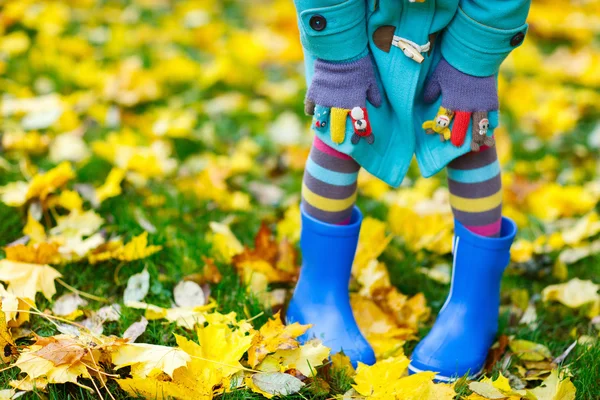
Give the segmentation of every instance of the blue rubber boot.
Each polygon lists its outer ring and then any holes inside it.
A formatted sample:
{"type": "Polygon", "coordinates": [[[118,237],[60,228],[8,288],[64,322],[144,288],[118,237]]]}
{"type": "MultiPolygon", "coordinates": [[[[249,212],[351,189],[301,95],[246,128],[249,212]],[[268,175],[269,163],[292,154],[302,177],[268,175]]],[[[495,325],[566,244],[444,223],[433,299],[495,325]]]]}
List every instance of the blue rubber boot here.
{"type": "Polygon", "coordinates": [[[348,288],[362,220],[362,215],[358,208],[354,207],[349,225],[334,225],[321,222],[308,215],[301,206],[302,225],[301,246],[303,261],[299,279],[288,308],[286,318],[289,323],[298,322],[302,324],[313,324],[312,328],[300,338],[301,342],[314,338],[321,339],[324,345],[331,348],[332,354],[342,351],[347,355],[355,367],[358,361],[370,365],[375,362],[374,352],[359,330],[351,308],[348,288]]]}
{"type": "Polygon", "coordinates": [[[500,238],[489,238],[472,233],[456,220],[453,248],[454,260],[450,293],[431,331],[415,348],[409,367],[410,372],[432,371],[439,374],[435,377],[439,381],[451,381],[467,374],[473,379],[482,372],[490,346],[494,343],[498,327],[501,279],[510,257],[510,248],[517,230],[515,223],[507,218],[502,218],[500,238]]]}

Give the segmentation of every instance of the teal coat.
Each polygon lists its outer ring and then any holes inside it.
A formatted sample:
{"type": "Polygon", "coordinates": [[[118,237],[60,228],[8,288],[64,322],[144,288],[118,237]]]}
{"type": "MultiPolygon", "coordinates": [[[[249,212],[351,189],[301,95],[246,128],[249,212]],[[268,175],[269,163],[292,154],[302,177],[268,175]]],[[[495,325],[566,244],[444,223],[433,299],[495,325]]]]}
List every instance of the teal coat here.
{"type": "MultiPolygon", "coordinates": [[[[353,132],[351,118],[347,119],[345,140],[339,144],[333,143],[327,130],[314,130],[320,139],[332,147],[353,157],[363,168],[394,187],[401,185],[414,153],[423,176],[429,177],[443,168],[453,159],[470,151],[471,128],[463,145],[457,148],[448,141],[442,143],[438,135],[426,134],[422,127],[423,122],[435,119],[442,98],[432,105],[424,103],[422,94],[425,81],[443,56],[452,66],[469,75],[486,76],[497,74],[500,65],[512,50],[521,44],[528,28],[525,23],[531,0],[427,0],[419,3],[405,0],[295,0],[301,39],[305,52],[307,83],[311,83],[314,60],[318,58],[328,61],[341,61],[357,59],[370,52],[374,61],[383,101],[379,108],[366,104],[376,141],[371,145],[362,139],[355,146],[350,140],[353,132]],[[431,50],[409,48],[405,50],[391,44],[394,35],[422,46],[431,41],[431,50]],[[326,21],[325,29],[313,29],[315,16],[326,21]],[[408,56],[412,53],[421,54],[423,58],[421,64],[408,56]]],[[[490,112],[490,135],[498,124],[498,112],[490,112]]]]}

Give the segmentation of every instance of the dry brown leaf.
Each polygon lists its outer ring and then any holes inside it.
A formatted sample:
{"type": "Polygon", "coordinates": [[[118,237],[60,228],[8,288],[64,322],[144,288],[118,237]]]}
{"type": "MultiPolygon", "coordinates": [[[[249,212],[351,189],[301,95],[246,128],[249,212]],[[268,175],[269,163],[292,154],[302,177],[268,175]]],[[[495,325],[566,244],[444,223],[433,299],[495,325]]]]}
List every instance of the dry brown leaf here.
{"type": "Polygon", "coordinates": [[[71,365],[80,361],[86,354],[86,347],[73,338],[66,335],[62,335],[54,337],[39,337],[34,345],[41,346],[41,348],[32,354],[52,362],[56,366],[67,364],[71,365]]]}
{"type": "Polygon", "coordinates": [[[255,238],[255,245],[253,250],[246,247],[242,253],[235,255],[232,259],[233,264],[243,277],[245,282],[249,283],[252,278],[253,273],[257,272],[263,274],[266,278],[268,282],[292,282],[297,278],[298,268],[296,264],[296,251],[291,244],[286,241],[278,243],[273,236],[271,231],[264,222],[260,228],[255,238]]]}

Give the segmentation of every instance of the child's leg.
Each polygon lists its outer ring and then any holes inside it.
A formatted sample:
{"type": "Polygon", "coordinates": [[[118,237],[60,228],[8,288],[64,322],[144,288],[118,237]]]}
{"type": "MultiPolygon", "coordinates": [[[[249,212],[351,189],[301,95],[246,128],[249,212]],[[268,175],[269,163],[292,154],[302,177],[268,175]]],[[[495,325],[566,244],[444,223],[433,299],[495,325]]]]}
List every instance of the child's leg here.
{"type": "Polygon", "coordinates": [[[370,365],[376,361],[373,350],[360,331],[352,311],[348,289],[362,221],[362,215],[359,209],[354,205],[356,197],[357,177],[360,167],[352,158],[337,151],[315,138],[306,166],[302,188],[301,229],[300,246],[302,254],[302,265],[299,278],[286,312],[287,323],[311,324],[312,326],[300,340],[304,341],[314,337],[318,338],[329,348],[333,354],[343,350],[355,366],[360,362],[370,365]]]}
{"type": "Polygon", "coordinates": [[[502,275],[510,259],[510,248],[517,231],[516,225],[510,219],[501,217],[502,198],[500,172],[496,149],[492,147],[480,152],[469,153],[454,160],[448,166],[450,201],[456,219],[453,241],[453,262],[452,281],[449,295],[430,332],[417,346],[413,352],[409,369],[413,373],[424,371],[434,371],[438,373],[436,379],[446,381],[469,374],[470,379],[476,378],[483,369],[489,349],[493,343],[497,332],[500,301],[500,290],[502,275]]]}
{"type": "Polygon", "coordinates": [[[502,205],[502,195],[500,169],[495,146],[481,151],[468,153],[452,161],[447,167],[450,196],[450,202],[455,219],[463,225],[470,231],[483,236],[492,237],[498,237],[501,227],[502,205]]]}
{"type": "Polygon", "coordinates": [[[304,174],[302,189],[302,201],[305,212],[317,220],[327,223],[340,225],[349,223],[356,197],[356,182],[360,165],[350,157],[330,147],[319,139],[315,137],[304,174]]]}

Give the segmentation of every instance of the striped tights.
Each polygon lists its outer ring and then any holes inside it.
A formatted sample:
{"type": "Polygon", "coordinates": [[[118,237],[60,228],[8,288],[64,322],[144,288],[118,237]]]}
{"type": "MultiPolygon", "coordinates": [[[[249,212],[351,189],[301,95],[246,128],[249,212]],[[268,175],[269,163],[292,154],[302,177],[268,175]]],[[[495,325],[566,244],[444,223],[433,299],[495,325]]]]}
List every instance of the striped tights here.
{"type": "Polygon", "coordinates": [[[356,197],[358,172],[360,168],[359,164],[350,157],[330,147],[316,137],[315,138],[306,164],[302,187],[302,204],[306,213],[323,222],[340,225],[349,223],[356,197]]]}
{"type": "Polygon", "coordinates": [[[450,162],[447,167],[450,196],[450,202],[455,219],[465,226],[470,231],[483,236],[492,237],[498,237],[500,232],[502,212],[502,195],[500,167],[495,146],[481,151],[468,153],[450,162]]]}
{"type": "MultiPolygon", "coordinates": [[[[455,219],[471,231],[482,236],[497,237],[500,231],[502,210],[502,198],[500,168],[497,157],[496,149],[492,147],[481,151],[468,153],[452,161],[447,167],[450,202],[455,219]]],[[[333,149],[315,137],[306,165],[302,188],[302,202],[305,212],[314,218],[326,223],[335,224],[348,224],[356,198],[359,164],[350,157],[333,149]]]]}

